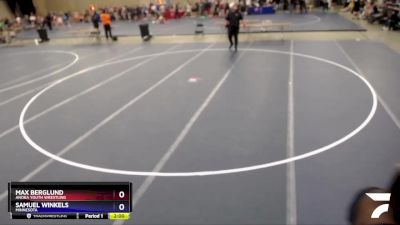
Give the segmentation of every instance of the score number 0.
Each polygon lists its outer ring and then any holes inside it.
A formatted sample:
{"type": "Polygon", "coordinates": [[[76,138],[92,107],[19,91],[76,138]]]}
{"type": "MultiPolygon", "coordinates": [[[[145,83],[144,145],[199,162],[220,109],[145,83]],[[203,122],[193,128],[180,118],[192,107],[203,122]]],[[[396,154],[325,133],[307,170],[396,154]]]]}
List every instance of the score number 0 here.
{"type": "MultiPolygon", "coordinates": [[[[124,191],[120,191],[118,195],[119,198],[122,199],[125,197],[125,192],[124,191]]],[[[118,207],[120,211],[123,211],[125,208],[125,206],[122,202],[118,207]]]]}

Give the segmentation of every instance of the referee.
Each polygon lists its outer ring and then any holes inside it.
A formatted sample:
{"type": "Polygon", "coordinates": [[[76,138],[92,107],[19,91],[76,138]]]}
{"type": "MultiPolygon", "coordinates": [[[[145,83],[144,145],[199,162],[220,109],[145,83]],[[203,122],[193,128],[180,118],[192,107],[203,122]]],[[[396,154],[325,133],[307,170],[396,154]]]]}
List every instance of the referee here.
{"type": "Polygon", "coordinates": [[[231,49],[235,44],[235,51],[237,51],[238,41],[238,36],[240,28],[240,21],[243,20],[243,17],[239,10],[239,8],[237,4],[235,4],[232,9],[229,12],[225,19],[226,19],[227,24],[226,25],[228,32],[228,37],[230,44],[229,49],[231,49]],[[233,37],[234,39],[234,44],[232,40],[232,39],[233,37]]]}

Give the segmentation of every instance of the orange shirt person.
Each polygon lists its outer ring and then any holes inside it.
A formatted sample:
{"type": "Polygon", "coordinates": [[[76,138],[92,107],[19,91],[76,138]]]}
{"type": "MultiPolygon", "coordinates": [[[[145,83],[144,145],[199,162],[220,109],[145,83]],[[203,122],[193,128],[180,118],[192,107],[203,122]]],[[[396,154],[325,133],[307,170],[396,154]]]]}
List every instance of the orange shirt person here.
{"type": "Polygon", "coordinates": [[[101,17],[102,24],[105,25],[111,25],[111,16],[107,13],[104,11],[103,11],[100,17],[101,17]]]}
{"type": "Polygon", "coordinates": [[[111,17],[109,13],[108,14],[106,10],[103,10],[101,16],[100,14],[100,18],[102,22],[104,29],[106,37],[107,41],[109,37],[112,38],[111,27],[111,17]]]}

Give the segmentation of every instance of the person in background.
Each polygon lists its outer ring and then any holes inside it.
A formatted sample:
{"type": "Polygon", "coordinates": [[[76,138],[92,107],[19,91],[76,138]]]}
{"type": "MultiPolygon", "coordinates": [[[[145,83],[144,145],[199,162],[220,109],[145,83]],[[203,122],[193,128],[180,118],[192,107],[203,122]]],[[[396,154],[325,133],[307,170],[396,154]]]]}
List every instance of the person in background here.
{"type": "Polygon", "coordinates": [[[111,25],[111,17],[109,13],[104,9],[102,12],[102,14],[100,16],[104,29],[106,37],[107,41],[109,37],[112,38],[111,25]]]}
{"type": "Polygon", "coordinates": [[[118,18],[121,20],[124,20],[125,19],[122,12],[122,8],[118,8],[117,11],[118,18]]]}
{"type": "Polygon", "coordinates": [[[225,19],[227,24],[226,26],[228,31],[228,37],[230,44],[229,49],[231,49],[233,47],[233,43],[234,45],[235,47],[235,51],[237,51],[238,41],[238,36],[240,28],[240,21],[243,20],[243,17],[239,10],[239,8],[237,4],[235,4],[232,9],[228,14],[225,19]],[[232,39],[233,37],[234,39],[234,43],[233,42],[232,39]]]}
{"type": "Polygon", "coordinates": [[[142,17],[145,18],[148,16],[149,12],[148,7],[147,9],[147,5],[144,5],[142,8],[142,13],[140,13],[144,16],[142,17]]]}
{"type": "Polygon", "coordinates": [[[372,1],[370,0],[368,0],[365,5],[360,16],[361,19],[365,19],[370,16],[373,12],[373,7],[374,5],[372,1]]]}
{"type": "Polygon", "coordinates": [[[29,22],[32,27],[36,24],[37,17],[36,17],[34,13],[31,13],[30,17],[29,18],[29,22]]]}
{"type": "Polygon", "coordinates": [[[0,19],[0,28],[2,31],[6,29],[6,26],[4,22],[4,19],[0,19]]]}
{"type": "Polygon", "coordinates": [[[49,13],[45,16],[44,21],[45,25],[46,24],[50,31],[52,30],[52,17],[50,13],[49,13]]]}
{"type": "Polygon", "coordinates": [[[384,25],[383,30],[387,31],[388,30],[392,30],[396,29],[396,23],[397,25],[400,21],[400,19],[398,15],[400,13],[397,11],[392,11],[389,13],[389,17],[385,24],[385,27],[384,25]]]}
{"type": "Polygon", "coordinates": [[[391,211],[394,217],[394,221],[398,224],[400,224],[400,173],[399,171],[394,179],[394,182],[392,183],[391,190],[390,189],[391,196],[390,203],[389,203],[391,211]]]}
{"type": "Polygon", "coordinates": [[[178,2],[175,6],[175,10],[174,15],[175,19],[179,19],[180,18],[179,11],[179,5],[178,2]]]}
{"type": "Polygon", "coordinates": [[[7,38],[4,31],[5,31],[6,28],[3,20],[0,20],[0,43],[5,43],[7,42],[7,38]]]}
{"type": "Polygon", "coordinates": [[[131,20],[135,21],[136,20],[139,18],[138,11],[137,12],[136,8],[129,8],[126,10],[130,13],[128,13],[130,16],[131,20]]]}
{"type": "Polygon", "coordinates": [[[360,3],[361,5],[360,0],[354,0],[354,6],[352,10],[353,18],[354,19],[359,19],[360,5],[360,3]]]}
{"type": "Polygon", "coordinates": [[[364,8],[363,14],[361,16],[362,19],[367,19],[367,20],[371,19],[374,15],[379,14],[379,11],[377,6],[373,0],[368,0],[368,1],[364,8]]]}
{"type": "Polygon", "coordinates": [[[54,24],[58,27],[60,27],[64,25],[62,16],[61,15],[57,15],[56,18],[56,24],[54,24]]]}
{"type": "Polygon", "coordinates": [[[354,0],[350,0],[345,8],[341,9],[342,12],[353,12],[353,7],[354,9],[355,2],[354,0]]]}
{"type": "Polygon", "coordinates": [[[22,26],[22,20],[20,16],[18,14],[15,19],[16,22],[18,26],[22,26]]]}
{"type": "Polygon", "coordinates": [[[230,3],[226,2],[224,8],[224,15],[227,16],[229,12],[229,4],[230,3]]]}
{"type": "Polygon", "coordinates": [[[91,19],[94,29],[98,30],[99,28],[100,18],[99,14],[95,11],[94,11],[92,16],[91,19]]]}
{"type": "Polygon", "coordinates": [[[329,4],[328,0],[323,0],[321,1],[323,12],[325,12],[329,10],[329,4]]]}
{"type": "Polygon", "coordinates": [[[128,11],[127,8],[128,7],[123,6],[121,9],[121,18],[124,20],[128,20],[129,19],[127,11],[128,11]]]}
{"type": "Polygon", "coordinates": [[[297,7],[298,3],[298,0],[290,0],[290,7],[289,5],[290,9],[290,13],[296,12],[297,7]]]}
{"type": "Polygon", "coordinates": [[[299,9],[301,14],[306,13],[307,13],[307,9],[306,2],[305,0],[299,0],[299,9]]]}
{"type": "Polygon", "coordinates": [[[218,0],[214,6],[213,15],[214,16],[219,16],[219,13],[220,1],[218,0]]]}
{"type": "Polygon", "coordinates": [[[11,27],[11,23],[9,19],[8,18],[4,18],[3,21],[5,29],[9,29],[11,27]]]}
{"type": "Polygon", "coordinates": [[[71,26],[70,21],[70,14],[69,12],[65,12],[63,16],[63,22],[65,26],[69,27],[71,26]]]}
{"type": "Polygon", "coordinates": [[[188,2],[186,5],[186,16],[189,16],[187,17],[191,16],[192,8],[190,4],[188,2]]]}

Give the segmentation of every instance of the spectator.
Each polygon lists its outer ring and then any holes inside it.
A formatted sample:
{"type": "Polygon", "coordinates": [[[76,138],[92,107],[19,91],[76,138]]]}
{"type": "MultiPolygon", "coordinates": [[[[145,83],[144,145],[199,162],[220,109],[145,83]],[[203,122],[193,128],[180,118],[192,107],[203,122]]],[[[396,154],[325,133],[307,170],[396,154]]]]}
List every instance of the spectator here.
{"type": "Polygon", "coordinates": [[[350,0],[350,1],[347,5],[347,6],[340,11],[344,12],[353,12],[353,9],[355,4],[355,0],[350,0]]]}
{"type": "Polygon", "coordinates": [[[360,0],[354,0],[354,5],[352,11],[351,11],[353,15],[353,19],[359,19],[360,5],[360,3],[361,5],[360,0]]]}
{"type": "Polygon", "coordinates": [[[293,11],[296,11],[297,7],[298,0],[290,0],[290,13],[293,13],[293,11]]]}
{"type": "Polygon", "coordinates": [[[90,22],[91,20],[90,14],[88,10],[85,10],[83,17],[83,21],[86,23],[90,22]]]}
{"type": "Polygon", "coordinates": [[[224,11],[224,15],[227,16],[229,12],[229,4],[227,1],[225,4],[224,11]]]}
{"type": "Polygon", "coordinates": [[[323,10],[323,12],[330,10],[329,9],[329,2],[326,0],[322,0],[321,2],[323,10]]]}
{"type": "Polygon", "coordinates": [[[389,18],[386,22],[384,27],[382,28],[385,30],[394,30],[398,27],[395,26],[399,23],[400,20],[398,15],[398,11],[391,11],[389,14],[389,18]]]}
{"type": "Polygon", "coordinates": [[[91,19],[94,29],[98,30],[99,28],[100,18],[99,14],[95,11],[94,11],[92,16],[91,19]]]}
{"type": "Polygon", "coordinates": [[[178,19],[180,18],[179,11],[179,5],[178,2],[175,6],[175,9],[174,16],[177,20],[178,19]]]}
{"type": "Polygon", "coordinates": [[[219,11],[220,7],[219,9],[220,5],[220,1],[218,0],[215,5],[214,8],[213,12],[213,16],[219,16],[219,11]]]}
{"type": "Polygon", "coordinates": [[[62,18],[63,20],[64,25],[68,27],[72,26],[70,24],[70,14],[69,12],[65,12],[62,18]]]}
{"type": "Polygon", "coordinates": [[[20,16],[17,16],[15,20],[18,25],[21,26],[22,24],[22,20],[20,16]]]}
{"type": "Polygon", "coordinates": [[[37,18],[34,13],[31,13],[30,17],[29,15],[29,24],[32,26],[34,26],[36,22],[37,18]]]}
{"type": "Polygon", "coordinates": [[[299,0],[299,6],[301,15],[303,12],[306,13],[307,13],[307,8],[305,0],[299,0]]]}
{"type": "Polygon", "coordinates": [[[56,16],[56,26],[59,27],[64,25],[63,18],[62,16],[56,16]]]}
{"type": "Polygon", "coordinates": [[[376,22],[376,21],[380,21],[383,20],[388,17],[389,12],[388,9],[384,6],[381,12],[375,13],[368,18],[368,22],[372,24],[376,22]]]}
{"type": "Polygon", "coordinates": [[[44,19],[44,23],[45,23],[51,32],[52,29],[52,17],[50,13],[48,13],[44,19]]]}
{"type": "Polygon", "coordinates": [[[190,4],[188,3],[186,6],[186,16],[191,16],[192,8],[190,4]]]}

